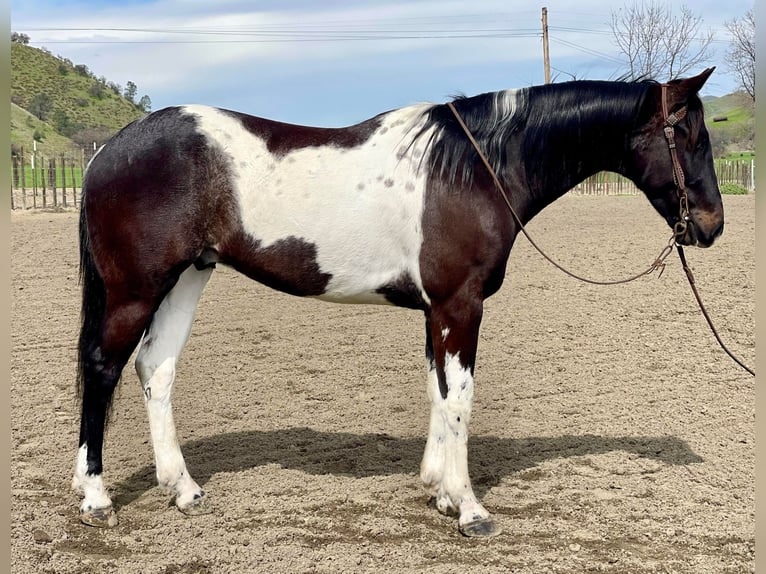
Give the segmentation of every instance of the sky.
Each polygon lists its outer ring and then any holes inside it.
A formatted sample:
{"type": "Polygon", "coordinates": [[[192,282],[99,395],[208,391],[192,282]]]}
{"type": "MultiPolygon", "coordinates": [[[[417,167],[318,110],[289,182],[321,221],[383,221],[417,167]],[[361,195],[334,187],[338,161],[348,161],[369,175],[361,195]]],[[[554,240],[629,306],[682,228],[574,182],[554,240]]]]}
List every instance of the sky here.
{"type": "MultiPolygon", "coordinates": [[[[381,112],[419,102],[442,102],[452,97],[544,83],[541,9],[547,5],[552,81],[575,79],[618,79],[627,69],[611,35],[610,15],[631,2],[607,0],[547,0],[535,5],[525,0],[400,0],[389,1],[307,0],[265,0],[11,0],[11,30],[29,35],[31,46],[47,48],[53,54],[87,66],[96,75],[125,86],[129,80],[138,85],[138,98],[147,93],[154,109],[193,103],[206,104],[293,123],[328,126],[351,125],[381,112]]],[[[754,0],[693,0],[686,5],[702,19],[702,29],[714,31],[713,56],[709,63],[718,67],[701,94],[722,96],[737,89],[736,79],[726,68],[724,57],[730,39],[724,23],[741,17],[754,6],[754,0]]]]}

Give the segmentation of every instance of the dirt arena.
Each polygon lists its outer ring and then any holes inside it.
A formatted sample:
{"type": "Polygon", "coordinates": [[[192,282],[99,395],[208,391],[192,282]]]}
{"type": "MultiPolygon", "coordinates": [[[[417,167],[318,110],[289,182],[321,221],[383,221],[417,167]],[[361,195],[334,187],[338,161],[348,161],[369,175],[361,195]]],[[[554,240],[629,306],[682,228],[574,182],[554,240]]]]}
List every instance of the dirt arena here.
{"type": "MultiPolygon", "coordinates": [[[[422,314],[380,306],[342,306],[280,295],[220,266],[204,293],[190,341],[180,363],[173,400],[178,432],[190,472],[209,494],[215,513],[191,519],[179,513],[156,485],[147,418],[132,361],[117,391],[105,446],[105,479],[118,509],[120,525],[111,531],[82,526],[77,517],[78,496],[69,489],[77,445],[80,412],[75,397],[75,354],[79,309],[76,213],[13,213],[12,218],[12,381],[12,566],[15,573],[229,573],[378,572],[653,573],[726,574],[754,572],[754,379],[731,362],[717,346],[695,304],[675,253],[661,277],[654,275],[626,286],[598,287],[574,281],[552,268],[520,236],[512,253],[505,286],[486,303],[476,371],[476,391],[468,458],[475,490],[504,530],[490,541],[462,538],[455,521],[430,507],[417,475],[428,426],[422,314]]],[[[530,232],[563,263],[593,277],[618,278],[648,266],[670,233],[643,197],[565,197],[552,205],[530,224],[530,232]]],[[[701,292],[726,343],[754,367],[755,196],[725,196],[726,231],[710,250],[686,249],[701,292]]]]}

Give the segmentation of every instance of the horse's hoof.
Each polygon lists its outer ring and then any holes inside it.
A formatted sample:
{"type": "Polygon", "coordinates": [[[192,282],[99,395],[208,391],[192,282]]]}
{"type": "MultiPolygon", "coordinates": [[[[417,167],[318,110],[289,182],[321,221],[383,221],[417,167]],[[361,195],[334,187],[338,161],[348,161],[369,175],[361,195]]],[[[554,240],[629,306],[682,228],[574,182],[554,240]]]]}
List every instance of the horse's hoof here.
{"type": "Polygon", "coordinates": [[[207,500],[207,497],[203,496],[194,499],[188,504],[183,506],[179,506],[179,510],[184,514],[188,516],[197,516],[209,514],[213,511],[207,500]]]}
{"type": "Polygon", "coordinates": [[[112,528],[118,525],[118,519],[113,507],[109,506],[110,507],[91,509],[86,511],[80,510],[80,518],[81,522],[87,525],[102,528],[112,528]]]}
{"type": "Polygon", "coordinates": [[[496,536],[501,533],[502,529],[498,526],[492,518],[486,518],[478,520],[459,526],[459,532],[466,537],[483,537],[488,538],[496,536]]]}

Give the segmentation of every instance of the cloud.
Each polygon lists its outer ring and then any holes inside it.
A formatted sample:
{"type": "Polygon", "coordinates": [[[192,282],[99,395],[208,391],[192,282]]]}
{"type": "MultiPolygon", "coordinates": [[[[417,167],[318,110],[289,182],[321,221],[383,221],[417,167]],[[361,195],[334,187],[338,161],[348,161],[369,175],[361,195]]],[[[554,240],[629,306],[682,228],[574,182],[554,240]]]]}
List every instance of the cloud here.
{"type": "MultiPolygon", "coordinates": [[[[210,100],[218,88],[220,99],[235,107],[248,107],[254,93],[271,92],[271,100],[278,100],[285,84],[309,94],[318,89],[317,83],[325,82],[342,85],[359,99],[391,107],[393,93],[425,93],[428,98],[460,91],[470,93],[543,82],[540,8],[518,8],[504,0],[448,0],[347,2],[343,0],[310,3],[294,0],[262,2],[182,0],[135,1],[93,0],[87,3],[41,0],[35,3],[22,2],[12,8],[13,29],[29,33],[33,45],[45,47],[119,83],[136,82],[140,94],[149,93],[156,106],[174,103],[181,94],[186,101],[210,100]]],[[[551,55],[557,79],[596,77],[616,77],[617,55],[608,33],[609,5],[600,0],[551,0],[548,4],[552,32],[551,55]]],[[[296,108],[314,104],[297,101],[296,108]]]]}

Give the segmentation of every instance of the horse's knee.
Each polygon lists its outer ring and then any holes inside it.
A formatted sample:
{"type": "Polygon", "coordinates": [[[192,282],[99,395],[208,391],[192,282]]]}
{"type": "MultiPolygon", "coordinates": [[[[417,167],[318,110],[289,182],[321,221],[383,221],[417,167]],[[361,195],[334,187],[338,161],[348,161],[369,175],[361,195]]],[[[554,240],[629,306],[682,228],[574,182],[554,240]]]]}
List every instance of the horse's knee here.
{"type": "Polygon", "coordinates": [[[175,378],[176,366],[174,358],[169,357],[160,362],[153,359],[150,353],[145,353],[139,352],[135,364],[136,371],[145,390],[150,389],[152,390],[146,394],[148,399],[165,397],[170,391],[175,378]]]}

